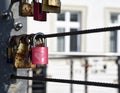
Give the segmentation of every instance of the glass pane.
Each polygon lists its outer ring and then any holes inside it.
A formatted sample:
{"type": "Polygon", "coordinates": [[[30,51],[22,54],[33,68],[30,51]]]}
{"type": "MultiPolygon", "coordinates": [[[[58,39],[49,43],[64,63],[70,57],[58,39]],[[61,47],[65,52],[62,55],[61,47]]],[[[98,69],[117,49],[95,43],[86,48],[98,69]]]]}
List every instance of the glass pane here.
{"type": "MultiPolygon", "coordinates": [[[[63,37],[57,37],[57,51],[60,52],[64,52],[65,50],[65,37],[61,36],[63,37]]],[[[58,28],[57,31],[59,33],[65,32],[65,28],[58,28]]]]}
{"type": "Polygon", "coordinates": [[[60,21],[65,21],[65,13],[61,13],[57,15],[57,20],[60,21]]]}
{"type": "Polygon", "coordinates": [[[78,13],[71,13],[70,16],[70,21],[72,21],[77,22],[78,20],[78,13]]]}
{"type": "Polygon", "coordinates": [[[111,23],[117,23],[118,21],[118,14],[111,14],[111,23]]]}
{"type": "MultiPolygon", "coordinates": [[[[70,51],[74,51],[72,52],[77,51],[77,35],[71,35],[70,38],[70,51]]],[[[71,32],[77,31],[77,29],[70,29],[70,33],[71,32]]]]}
{"type": "Polygon", "coordinates": [[[58,52],[64,52],[65,50],[64,46],[65,44],[65,38],[63,37],[58,37],[58,44],[57,42],[58,48],[58,52]]]}
{"type": "Polygon", "coordinates": [[[113,31],[115,32],[110,32],[110,52],[117,52],[117,31],[113,31]]]}
{"type": "MultiPolygon", "coordinates": [[[[117,31],[113,31],[111,32],[110,33],[110,52],[117,52],[117,31]]],[[[111,16],[111,23],[114,24],[119,22],[119,14],[117,13],[112,13],[111,16]]]]}

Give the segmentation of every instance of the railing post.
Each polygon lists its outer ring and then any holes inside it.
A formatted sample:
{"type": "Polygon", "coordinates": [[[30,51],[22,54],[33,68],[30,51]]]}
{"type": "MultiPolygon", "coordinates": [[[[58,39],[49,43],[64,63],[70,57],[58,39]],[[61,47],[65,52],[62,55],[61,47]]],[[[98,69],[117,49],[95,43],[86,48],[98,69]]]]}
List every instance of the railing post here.
{"type": "MultiPolygon", "coordinates": [[[[120,56],[118,56],[116,62],[118,65],[118,84],[120,85],[120,56]]],[[[120,87],[118,89],[118,93],[120,93],[120,87]]]]}
{"type": "MultiPolygon", "coordinates": [[[[85,81],[88,81],[88,61],[89,60],[85,59],[85,81]]],[[[85,87],[85,93],[88,93],[88,88],[86,84],[85,87]]]]}
{"type": "MultiPolygon", "coordinates": [[[[73,80],[73,59],[71,59],[70,62],[70,79],[73,80]]],[[[70,93],[73,93],[73,84],[71,84],[70,87],[70,93]]]]}
{"type": "MultiPolygon", "coordinates": [[[[10,74],[13,73],[15,74],[16,72],[11,65],[6,63],[7,58],[6,57],[6,50],[7,52],[6,48],[7,50],[8,39],[10,35],[10,33],[13,28],[13,19],[9,19],[9,20],[4,18],[1,16],[0,17],[0,93],[7,93],[10,85],[11,83],[10,78],[10,74]]],[[[0,0],[0,15],[8,9],[10,5],[11,1],[9,0],[0,0]]]]}
{"type": "MultiPolygon", "coordinates": [[[[27,89],[27,81],[21,80],[11,80],[10,77],[11,74],[23,75],[27,75],[27,70],[15,70],[13,66],[13,64],[9,64],[6,62],[7,58],[7,47],[9,42],[8,41],[8,40],[10,36],[11,35],[12,35],[16,34],[15,29],[14,31],[14,27],[15,21],[16,23],[19,19],[24,25],[24,26],[21,31],[17,32],[17,34],[27,33],[26,32],[27,30],[26,31],[27,26],[26,25],[27,21],[26,23],[26,18],[23,18],[17,15],[18,12],[19,2],[17,4],[17,6],[11,7],[11,2],[11,0],[4,0],[0,0],[0,93],[26,93],[27,89]],[[14,19],[11,12],[12,10],[14,16],[16,16],[14,19]],[[6,13],[10,13],[10,16],[9,14],[7,15],[6,13]],[[14,10],[13,12],[12,9],[14,10]],[[13,8],[11,9],[9,8],[13,8]]],[[[15,2],[20,0],[12,0],[14,3],[15,2]]]]}

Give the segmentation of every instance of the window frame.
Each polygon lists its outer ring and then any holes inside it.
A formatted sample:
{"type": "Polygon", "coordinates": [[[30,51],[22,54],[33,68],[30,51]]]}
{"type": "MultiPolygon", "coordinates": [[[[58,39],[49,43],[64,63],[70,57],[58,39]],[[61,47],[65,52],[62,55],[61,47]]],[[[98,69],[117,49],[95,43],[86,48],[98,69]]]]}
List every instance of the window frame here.
{"type": "MultiPolygon", "coordinates": [[[[79,12],[81,13],[81,21],[80,25],[79,23],[80,27],[81,30],[86,28],[86,24],[87,20],[86,21],[87,17],[87,7],[81,6],[68,6],[70,5],[66,6],[63,5],[61,11],[62,9],[62,12],[66,11],[79,12]],[[72,8],[71,9],[71,7],[72,7],[72,8]]],[[[86,51],[86,35],[82,35],[81,38],[81,42],[78,44],[81,44],[79,52],[81,52],[86,51]],[[81,50],[82,51],[80,51],[80,50],[81,50]]],[[[57,31],[56,30],[57,28],[56,27],[58,27],[58,24],[55,22],[55,30],[54,30],[56,34],[57,31]]],[[[70,36],[67,36],[66,35],[65,40],[68,40],[69,38],[70,41],[70,36]],[[67,37],[68,39],[66,39],[67,37]]],[[[70,50],[67,48],[65,52],[70,52],[72,51],[68,51],[70,50]]],[[[55,52],[59,52],[57,50],[57,46],[55,49],[55,52]]],[[[65,26],[62,24],[62,20],[61,22],[61,27],[65,26]]],[[[71,47],[67,44],[66,43],[66,47],[71,47]]],[[[55,43],[55,47],[57,43],[56,39],[54,45],[55,43]]],[[[55,16],[55,20],[56,22],[56,18],[55,16]]],[[[69,41],[65,41],[67,42],[69,41]]],[[[73,27],[74,29],[74,26],[73,27]]],[[[68,31],[69,31],[69,30],[68,29],[68,31]]],[[[80,37],[80,36],[79,35],[79,37],[80,37]]]]}
{"type": "MultiPolygon", "coordinates": [[[[106,27],[115,26],[119,26],[119,23],[111,23],[111,16],[112,12],[114,14],[120,14],[120,8],[105,8],[105,18],[104,16],[105,20],[105,25],[106,27]]],[[[110,46],[110,32],[106,32],[105,35],[105,50],[103,51],[107,52],[111,52],[109,51],[113,52],[111,51],[110,46]]],[[[118,38],[117,37],[116,51],[117,53],[119,51],[120,53],[120,49],[118,47],[118,39],[120,39],[119,37],[120,37],[120,36],[117,36],[118,38]]],[[[119,31],[118,30],[118,32],[119,32],[119,31]]]]}
{"type": "MultiPolygon", "coordinates": [[[[59,28],[63,28],[64,27],[65,28],[65,32],[70,32],[70,29],[77,29],[79,32],[81,24],[80,19],[78,21],[74,22],[70,20],[71,16],[71,13],[75,13],[79,16],[81,17],[81,12],[79,11],[62,11],[65,15],[65,20],[64,21],[58,20],[58,16],[57,14],[56,21],[56,30],[59,28]]],[[[65,46],[64,44],[65,48],[64,46],[65,50],[63,51],[62,52],[74,52],[72,51],[71,51],[70,46],[70,41],[71,43],[70,38],[72,36],[69,36],[65,37],[65,46]]],[[[77,43],[77,48],[76,46],[77,50],[76,48],[77,51],[73,51],[76,52],[80,52],[80,47],[78,47],[79,45],[81,43],[77,43]]],[[[78,36],[77,35],[77,40],[80,42],[82,41],[80,40],[78,40],[78,36]]],[[[58,46],[56,47],[58,48],[58,46]]],[[[58,50],[60,49],[56,49],[58,50]]],[[[56,51],[58,52],[60,51],[56,51]]]]}

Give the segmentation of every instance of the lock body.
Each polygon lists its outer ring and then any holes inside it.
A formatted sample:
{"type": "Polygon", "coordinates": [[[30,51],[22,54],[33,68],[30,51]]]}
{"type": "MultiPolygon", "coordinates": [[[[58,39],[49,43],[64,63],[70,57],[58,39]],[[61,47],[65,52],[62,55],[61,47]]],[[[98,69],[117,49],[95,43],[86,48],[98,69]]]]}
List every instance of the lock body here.
{"type": "Polygon", "coordinates": [[[7,63],[13,63],[14,61],[13,53],[13,49],[10,45],[7,49],[7,63]]]}
{"type": "Polygon", "coordinates": [[[49,5],[48,2],[48,0],[42,0],[42,11],[50,13],[60,13],[61,9],[61,5],[58,7],[49,5]]]}
{"type": "Polygon", "coordinates": [[[60,0],[48,0],[48,4],[49,6],[53,6],[60,7],[61,5],[61,4],[60,0]]]}
{"type": "Polygon", "coordinates": [[[42,64],[40,65],[48,64],[48,47],[33,47],[32,50],[32,63],[35,64],[42,64]]]}
{"type": "MultiPolygon", "coordinates": [[[[25,54],[27,51],[27,45],[26,45],[22,43],[20,43],[17,50],[15,57],[15,67],[18,68],[23,68],[27,66],[29,67],[29,64],[27,64],[27,60],[25,60],[26,55],[25,54]]],[[[26,57],[26,59],[27,59],[27,58],[26,57]]]]}
{"type": "Polygon", "coordinates": [[[7,50],[7,63],[14,63],[14,59],[16,48],[15,37],[17,36],[13,36],[9,38],[9,40],[7,50]]]}
{"type": "Polygon", "coordinates": [[[24,38],[23,40],[24,37],[25,36],[21,37],[22,39],[20,39],[20,42],[18,46],[17,50],[15,54],[15,63],[14,64],[15,68],[36,68],[36,66],[34,63],[33,65],[30,57],[31,55],[30,56],[30,52],[27,42],[25,40],[24,38]]]}
{"type": "Polygon", "coordinates": [[[41,21],[46,21],[47,17],[46,19],[47,15],[45,11],[44,13],[42,10],[42,4],[40,2],[36,2],[36,0],[34,0],[34,20],[41,21]]]}
{"type": "Polygon", "coordinates": [[[20,0],[19,11],[19,15],[22,16],[33,16],[33,2],[30,0],[20,0]]]}
{"type": "Polygon", "coordinates": [[[46,39],[45,38],[40,38],[44,34],[39,33],[35,35],[33,39],[33,47],[32,47],[32,62],[33,64],[45,65],[48,64],[48,47],[46,47],[46,39]],[[37,37],[38,37],[38,40],[37,40],[37,37]],[[39,42],[38,42],[39,41],[39,42]]]}

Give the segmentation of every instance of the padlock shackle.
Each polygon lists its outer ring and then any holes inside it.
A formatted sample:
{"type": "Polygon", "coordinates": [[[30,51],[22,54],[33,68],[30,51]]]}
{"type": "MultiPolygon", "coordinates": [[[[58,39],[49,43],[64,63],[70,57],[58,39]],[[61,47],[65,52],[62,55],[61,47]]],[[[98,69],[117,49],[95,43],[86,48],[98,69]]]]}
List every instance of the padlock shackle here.
{"type": "Polygon", "coordinates": [[[17,40],[18,46],[22,41],[22,43],[26,43],[26,40],[25,40],[27,36],[26,34],[24,35],[20,35],[18,38],[18,42],[17,40]]]}
{"type": "Polygon", "coordinates": [[[10,36],[8,42],[8,46],[12,46],[17,43],[15,41],[16,36],[10,36]]]}
{"type": "MultiPolygon", "coordinates": [[[[33,38],[33,47],[35,47],[35,45],[37,37],[40,38],[42,39],[44,35],[44,34],[40,32],[36,34],[35,34],[33,38]],[[38,36],[39,36],[40,37],[38,37],[38,36]]],[[[47,45],[47,41],[44,37],[45,43],[45,48],[47,45]]]]}
{"type": "Polygon", "coordinates": [[[8,40],[8,42],[9,44],[13,42],[14,39],[12,39],[16,37],[14,36],[10,36],[8,40]]]}
{"type": "Polygon", "coordinates": [[[41,0],[33,0],[37,3],[41,3],[39,1],[41,0]]]}
{"type": "Polygon", "coordinates": [[[28,44],[33,45],[32,41],[33,43],[33,36],[36,34],[29,34],[31,35],[27,35],[25,39],[25,42],[28,44]]]}

